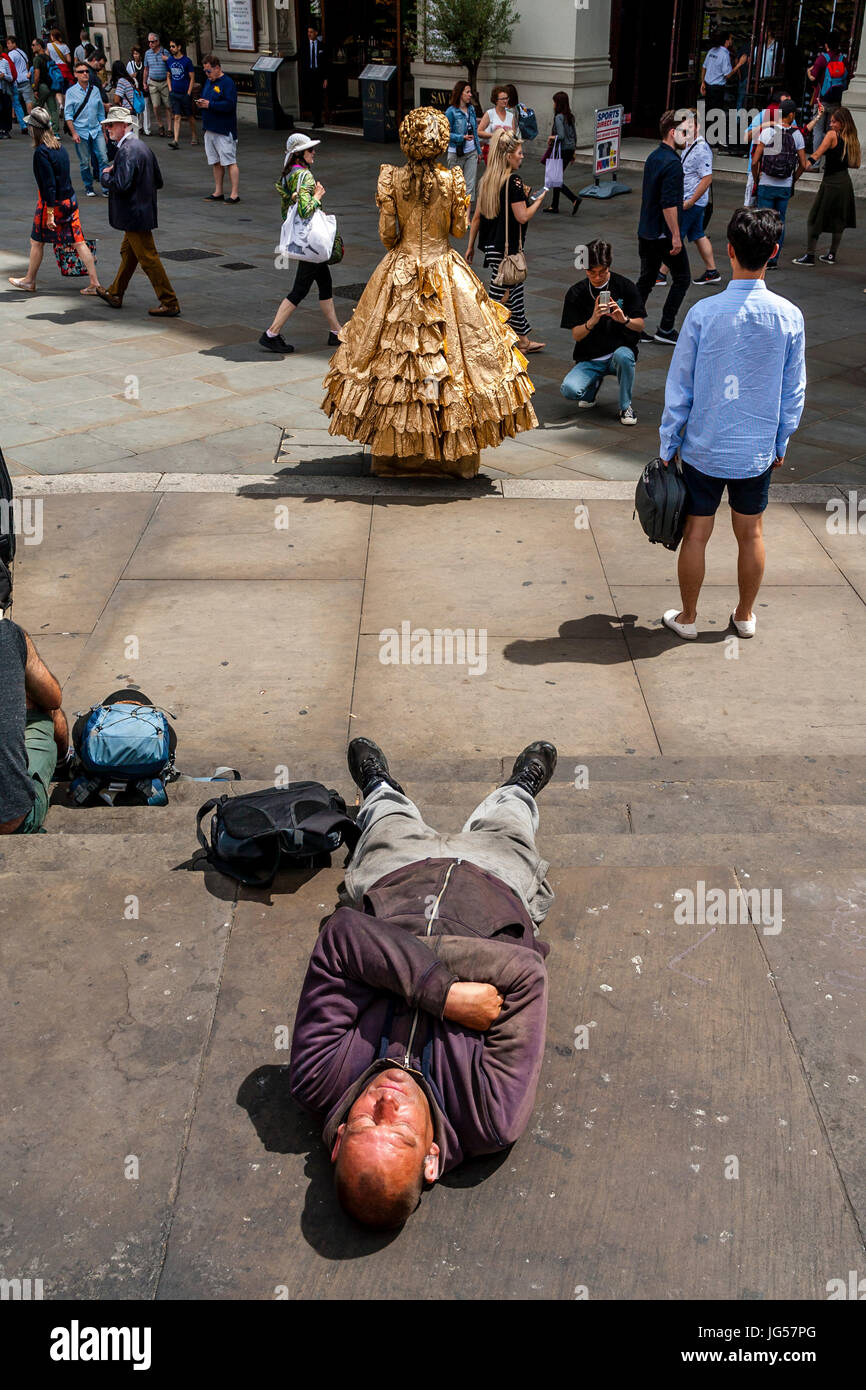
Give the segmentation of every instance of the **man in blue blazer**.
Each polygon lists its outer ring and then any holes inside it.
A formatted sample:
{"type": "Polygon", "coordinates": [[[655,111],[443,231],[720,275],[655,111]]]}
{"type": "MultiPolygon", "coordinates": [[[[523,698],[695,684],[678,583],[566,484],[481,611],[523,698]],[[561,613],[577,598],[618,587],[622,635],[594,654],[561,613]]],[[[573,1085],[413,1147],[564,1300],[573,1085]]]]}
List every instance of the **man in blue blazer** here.
{"type": "Polygon", "coordinates": [[[109,195],[108,217],[111,226],[124,232],[119,268],[110,287],[96,290],[100,297],[113,308],[121,308],[125,291],[136,268],[140,263],[160,302],[158,306],[149,310],[150,315],[170,317],[180,315],[179,302],[159,257],[153,238],[153,230],[157,225],[157,190],[163,187],[163,179],[155,155],[137,136],[134,115],[122,107],[112,107],[102,123],[109,138],[118,145],[114,161],[103,170],[101,180],[109,195]]]}

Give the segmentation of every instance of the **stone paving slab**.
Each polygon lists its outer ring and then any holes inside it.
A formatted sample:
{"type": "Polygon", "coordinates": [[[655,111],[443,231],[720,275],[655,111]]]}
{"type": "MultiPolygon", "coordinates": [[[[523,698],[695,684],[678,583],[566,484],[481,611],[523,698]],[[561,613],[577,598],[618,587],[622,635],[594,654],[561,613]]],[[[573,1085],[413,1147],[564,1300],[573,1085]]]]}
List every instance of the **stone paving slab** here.
{"type": "Polygon", "coordinates": [[[709,742],[743,752],[782,753],[793,746],[828,755],[844,747],[861,750],[866,729],[862,692],[866,675],[866,613],[852,589],[842,592],[832,585],[769,587],[760,593],[756,607],[760,638],[731,645],[726,623],[736,601],[736,588],[715,585],[704,595],[698,616],[699,640],[687,644],[657,625],[671,595],[667,589],[614,585],[612,593],[661,745],[666,753],[685,754],[709,742]]]}
{"type": "Polygon", "coordinates": [[[5,1272],[14,1268],[43,1279],[45,1298],[153,1298],[198,1087],[202,1052],[212,1021],[230,919],[225,903],[208,896],[191,876],[161,877],[128,861],[125,870],[82,879],[52,875],[50,892],[34,894],[32,877],[5,873],[0,904],[3,937],[2,1010],[5,1104],[0,1130],[3,1159],[5,1272]]]}
{"type": "Polygon", "coordinates": [[[291,751],[298,746],[327,746],[338,729],[346,730],[350,704],[362,582],[347,580],[240,580],[233,574],[224,579],[174,583],[168,580],[124,580],[118,584],[63,696],[72,709],[83,709],[112,689],[133,682],[175,715],[184,762],[204,771],[231,764],[237,751],[244,750],[246,775],[270,774],[290,760],[291,751]],[[128,657],[130,637],[138,642],[138,659],[128,657]]]}

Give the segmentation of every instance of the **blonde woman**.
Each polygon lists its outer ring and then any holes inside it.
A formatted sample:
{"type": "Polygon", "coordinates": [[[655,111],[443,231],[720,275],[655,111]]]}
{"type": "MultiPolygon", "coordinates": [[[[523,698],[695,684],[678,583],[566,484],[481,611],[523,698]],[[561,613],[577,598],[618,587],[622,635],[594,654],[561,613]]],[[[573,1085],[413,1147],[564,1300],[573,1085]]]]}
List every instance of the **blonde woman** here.
{"type": "Polygon", "coordinates": [[[489,292],[491,299],[504,305],[510,313],[510,326],[518,335],[518,346],[523,353],[541,351],[547,344],[533,341],[525,307],[525,283],[506,288],[496,284],[496,275],[507,248],[509,255],[518,252],[523,247],[526,226],[542,206],[543,194],[532,199],[518,172],[524,157],[522,141],[510,131],[501,129],[496,134],[491,146],[487,172],[482,183],[471,225],[466,260],[471,263],[477,241],[484,251],[484,265],[492,271],[489,292]]]}
{"type": "Polygon", "coordinates": [[[76,196],[71,182],[69,156],[52,130],[48,110],[37,106],[32,109],[26,120],[31,132],[34,146],[33,167],[38,189],[38,203],[32,226],[29,263],[26,275],[20,278],[8,277],[14,289],[35,293],[37,273],[42,262],[45,242],[55,244],[74,243],[76,253],[87,269],[89,285],[80,291],[86,295],[96,295],[99,282],[93,256],[82,231],[76,196]]]}
{"type": "Polygon", "coordinates": [[[807,249],[803,255],[794,259],[794,265],[814,267],[818,237],[825,232],[831,233],[830,249],[819,257],[823,263],[833,265],[844,230],[856,227],[856,206],[849,169],[861,167],[861,150],[854,120],[848,108],[839,107],[830,118],[830,126],[819,146],[807,161],[812,168],[823,156],[825,160],[823,178],[809,214],[807,224],[807,249]]]}

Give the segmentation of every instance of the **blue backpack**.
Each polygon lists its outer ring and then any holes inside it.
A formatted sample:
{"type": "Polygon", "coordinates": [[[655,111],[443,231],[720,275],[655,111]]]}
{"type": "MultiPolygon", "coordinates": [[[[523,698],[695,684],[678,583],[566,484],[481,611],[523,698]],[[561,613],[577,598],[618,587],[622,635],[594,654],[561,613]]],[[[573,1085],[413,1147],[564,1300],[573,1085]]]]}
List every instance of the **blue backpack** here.
{"type": "Polygon", "coordinates": [[[538,127],[536,115],[533,108],[528,107],[518,104],[518,122],[519,132],[522,139],[528,141],[535,139],[538,135],[538,127]]]}
{"type": "Polygon", "coordinates": [[[156,708],[139,692],[125,691],[116,694],[132,698],[137,693],[142,703],[120,702],[111,697],[79,716],[73,728],[72,739],[80,770],[71,783],[71,796],[76,803],[82,804],[95,796],[111,806],[119,793],[132,794],[135,800],[156,806],[167,805],[165,785],[177,775],[174,766],[176,735],[164,712],[156,708]]]}
{"type": "Polygon", "coordinates": [[[67,84],[60,69],[56,63],[52,58],[48,57],[47,62],[50,90],[55,93],[64,92],[67,84]]]}

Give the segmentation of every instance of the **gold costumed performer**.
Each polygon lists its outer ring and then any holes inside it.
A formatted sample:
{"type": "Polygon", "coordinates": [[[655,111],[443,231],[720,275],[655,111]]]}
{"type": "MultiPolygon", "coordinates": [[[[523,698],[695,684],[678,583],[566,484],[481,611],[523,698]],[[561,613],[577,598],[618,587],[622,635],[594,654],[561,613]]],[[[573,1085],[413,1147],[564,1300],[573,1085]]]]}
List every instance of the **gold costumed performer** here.
{"type": "Polygon", "coordinates": [[[449,236],[462,237],[467,229],[468,201],[462,169],[437,166],[449,143],[449,124],[443,112],[422,106],[405,117],[398,132],[407,163],[404,167],[381,166],[377,189],[380,238],[389,250],[371,277],[333,355],[324,383],[327,393],[322,407],[330,418],[329,432],[372,446],[372,472],[379,475],[442,475],[474,477],[480,466],[480,449],[497,447],[503,440],[538,425],[530,400],[534,390],[505,308],[491,301],[481,281],[449,243],[449,236]]]}

